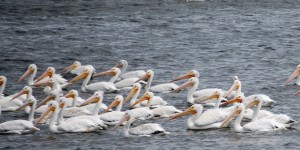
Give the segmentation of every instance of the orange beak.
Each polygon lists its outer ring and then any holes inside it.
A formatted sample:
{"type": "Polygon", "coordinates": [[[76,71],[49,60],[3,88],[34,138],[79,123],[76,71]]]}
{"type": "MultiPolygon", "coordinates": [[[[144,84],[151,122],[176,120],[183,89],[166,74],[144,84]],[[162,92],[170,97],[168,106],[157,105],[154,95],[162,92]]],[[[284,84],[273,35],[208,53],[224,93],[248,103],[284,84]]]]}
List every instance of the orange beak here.
{"type": "Polygon", "coordinates": [[[23,89],[13,97],[12,98],[10,101],[14,100],[15,99],[24,94],[28,94],[28,91],[27,91],[23,89]]]}
{"type": "Polygon", "coordinates": [[[255,99],[254,100],[247,104],[245,108],[247,109],[251,107],[252,106],[254,106],[258,104],[259,102],[259,100],[255,99]]]}
{"type": "Polygon", "coordinates": [[[89,98],[84,102],[80,105],[78,106],[81,107],[92,103],[96,103],[100,100],[99,97],[92,96],[89,98]]]}
{"type": "Polygon", "coordinates": [[[130,118],[130,116],[126,114],[120,119],[120,120],[114,127],[112,130],[114,130],[124,122],[129,120],[130,118]]]}
{"type": "Polygon", "coordinates": [[[146,81],[147,80],[150,78],[150,74],[146,73],[146,74],[139,78],[135,83],[136,83],[142,80],[146,81]]]}
{"type": "Polygon", "coordinates": [[[296,70],[293,71],[295,72],[293,72],[285,83],[286,84],[290,82],[300,74],[300,69],[299,71],[297,66],[296,70]]]}
{"type": "Polygon", "coordinates": [[[219,128],[221,128],[225,126],[227,123],[228,125],[228,123],[231,119],[237,115],[239,115],[241,112],[241,110],[236,108],[223,122],[219,128]]]}
{"type": "Polygon", "coordinates": [[[62,70],[61,73],[66,73],[76,68],[76,66],[77,65],[73,64],[68,67],[62,70]]]}
{"type": "Polygon", "coordinates": [[[88,70],[86,70],[80,74],[72,79],[69,83],[73,83],[81,79],[86,78],[89,74],[88,70]]]}
{"type": "Polygon", "coordinates": [[[171,82],[180,81],[178,80],[188,79],[196,76],[192,73],[186,73],[186,74],[179,76],[173,80],[169,81],[171,82]]]}
{"type": "Polygon", "coordinates": [[[23,80],[29,75],[32,74],[34,70],[32,68],[28,68],[27,70],[20,78],[17,82],[18,83],[19,83],[23,80]]]}
{"type": "Polygon", "coordinates": [[[193,106],[192,106],[188,108],[184,111],[180,113],[175,114],[169,117],[170,120],[176,119],[176,118],[190,114],[196,114],[197,112],[194,108],[193,106]]]}
{"type": "Polygon", "coordinates": [[[138,89],[137,87],[133,87],[128,95],[125,99],[124,102],[127,103],[128,102],[130,98],[132,98],[134,94],[137,94],[135,93],[139,90],[138,89]]]}
{"type": "Polygon", "coordinates": [[[237,97],[232,99],[227,101],[228,102],[225,102],[220,105],[221,107],[224,106],[234,103],[239,102],[237,103],[242,103],[242,100],[240,96],[237,97]]]}
{"type": "Polygon", "coordinates": [[[106,112],[115,106],[119,105],[120,103],[119,99],[116,99],[107,107],[108,108],[103,111],[106,112]]]}
{"type": "Polygon", "coordinates": [[[39,78],[34,81],[34,82],[38,82],[47,77],[51,78],[53,75],[52,71],[51,71],[47,69],[39,78]]]}
{"type": "Polygon", "coordinates": [[[54,100],[55,96],[54,95],[51,95],[47,96],[43,101],[42,99],[42,103],[41,101],[38,106],[35,108],[37,109],[43,105],[45,105],[48,101],[53,100],[54,100]]]}
{"type": "Polygon", "coordinates": [[[181,85],[176,89],[171,92],[179,92],[183,89],[188,88],[186,87],[190,87],[194,85],[194,83],[190,81],[187,81],[181,85]]]}
{"type": "Polygon", "coordinates": [[[54,111],[55,109],[55,107],[52,106],[48,107],[48,109],[39,117],[41,118],[37,118],[39,119],[35,122],[35,126],[40,122],[42,121],[44,117],[46,117],[49,113],[54,111]]]}
{"type": "Polygon", "coordinates": [[[137,100],[136,99],[135,103],[134,103],[129,107],[132,108],[136,105],[146,100],[148,100],[148,104],[149,103],[150,97],[147,93],[145,94],[137,100]]]}
{"type": "Polygon", "coordinates": [[[36,82],[30,85],[33,86],[37,86],[35,87],[42,86],[52,86],[53,83],[50,82],[50,79],[48,79],[48,80],[36,82]]]}
{"type": "Polygon", "coordinates": [[[33,104],[33,102],[28,102],[24,104],[15,110],[16,111],[18,111],[26,107],[27,106],[32,106],[33,104]]]}
{"type": "Polygon", "coordinates": [[[103,76],[108,75],[115,76],[116,73],[111,69],[97,74],[94,74],[93,77],[103,76]]]}
{"type": "Polygon", "coordinates": [[[238,89],[238,84],[234,83],[230,88],[225,94],[224,97],[227,98],[230,93],[234,90],[238,89]]]}

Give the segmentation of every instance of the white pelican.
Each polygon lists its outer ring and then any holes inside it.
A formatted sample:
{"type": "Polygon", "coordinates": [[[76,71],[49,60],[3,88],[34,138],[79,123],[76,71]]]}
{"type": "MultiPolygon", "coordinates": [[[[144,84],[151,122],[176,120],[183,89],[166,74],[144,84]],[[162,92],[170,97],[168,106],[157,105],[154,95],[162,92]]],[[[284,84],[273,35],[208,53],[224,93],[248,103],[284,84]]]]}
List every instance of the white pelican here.
{"type": "Polygon", "coordinates": [[[115,67],[119,68],[121,71],[121,75],[120,77],[124,79],[129,78],[139,78],[143,76],[144,74],[145,76],[145,71],[143,70],[138,70],[134,71],[126,72],[127,66],[128,68],[128,62],[125,60],[120,60],[116,65],[115,67]]]}
{"type": "Polygon", "coordinates": [[[125,137],[142,136],[149,136],[152,134],[159,134],[161,135],[170,134],[164,130],[161,126],[160,124],[152,123],[143,124],[133,128],[130,128],[131,124],[135,121],[135,117],[133,113],[129,111],[126,111],[124,115],[121,119],[116,125],[113,129],[113,130],[115,129],[126,121],[127,121],[123,129],[123,133],[125,137]]]}
{"type": "Polygon", "coordinates": [[[36,101],[34,97],[30,97],[28,100],[28,102],[21,106],[15,111],[17,111],[28,106],[31,106],[30,114],[29,115],[28,120],[15,120],[4,122],[0,124],[0,133],[5,134],[20,134],[33,133],[36,131],[41,130],[37,128],[33,125],[34,116],[34,112],[36,105],[36,101]]]}
{"type": "Polygon", "coordinates": [[[92,66],[90,65],[82,66],[84,65],[80,65],[82,64],[78,61],[75,61],[73,64],[66,68],[61,71],[61,73],[70,73],[75,75],[79,75],[81,73],[85,70],[87,66],[92,66]]]}
{"type": "Polygon", "coordinates": [[[283,124],[279,123],[272,119],[261,119],[248,123],[243,126],[240,125],[241,122],[246,109],[244,104],[242,103],[240,104],[236,104],[238,105],[234,106],[234,110],[232,112],[224,121],[221,125],[220,127],[222,127],[228,123],[235,115],[239,115],[238,116],[234,122],[233,129],[236,132],[266,132],[282,130],[287,130],[284,126],[283,124]]]}
{"type": "Polygon", "coordinates": [[[99,115],[100,119],[103,120],[106,125],[116,125],[125,113],[121,111],[123,103],[124,98],[123,97],[122,95],[118,95],[114,98],[116,99],[108,106],[108,108],[104,111],[105,113],[99,115]],[[115,111],[110,112],[106,112],[115,106],[117,106],[115,111]]]}
{"type": "Polygon", "coordinates": [[[199,84],[199,82],[198,78],[194,77],[191,77],[190,79],[178,87],[177,89],[173,90],[173,92],[177,92],[181,91],[181,90],[186,88],[188,89],[187,98],[187,102],[191,104],[200,103],[204,100],[204,99],[208,101],[209,100],[216,100],[216,98],[208,99],[206,98],[212,95],[217,91],[220,91],[218,92],[223,93],[221,89],[216,89],[218,88],[212,89],[206,89],[200,90],[202,95],[196,98],[193,97],[193,94],[196,90],[199,84]]]}
{"type": "Polygon", "coordinates": [[[176,84],[172,83],[165,83],[156,85],[151,87],[151,84],[154,76],[154,72],[151,70],[147,70],[146,74],[138,79],[136,82],[139,82],[141,80],[146,80],[147,82],[146,87],[145,85],[145,90],[147,91],[156,92],[167,93],[172,91],[177,88],[179,87],[176,84]]]}
{"type": "Polygon", "coordinates": [[[81,118],[82,119],[75,119],[63,121],[63,119],[58,126],[55,124],[58,117],[59,110],[59,103],[55,101],[51,101],[53,102],[49,103],[48,108],[40,117],[36,122],[35,125],[37,125],[44,117],[48,115],[48,113],[53,112],[50,120],[49,127],[50,132],[55,133],[64,133],[71,132],[69,133],[82,132],[92,132],[101,129],[101,126],[100,126],[96,123],[90,120],[81,118]]]}
{"type": "Polygon", "coordinates": [[[299,85],[300,85],[300,63],[291,75],[290,75],[288,79],[285,83],[286,84],[290,82],[295,78],[297,77],[296,84],[299,85]]]}
{"type": "Polygon", "coordinates": [[[37,66],[34,64],[30,64],[26,72],[21,76],[17,82],[18,83],[19,83],[23,80],[28,76],[29,76],[28,79],[28,85],[30,85],[34,83],[34,77],[36,76],[37,70],[37,66]]]}
{"type": "MultiPolygon", "coordinates": [[[[155,117],[168,117],[173,114],[181,112],[181,110],[179,110],[173,106],[162,106],[158,107],[150,110],[155,114],[155,117]]],[[[146,107],[150,107],[151,101],[153,100],[154,94],[151,92],[146,92],[142,97],[135,101],[135,103],[133,103],[130,107],[132,108],[136,105],[146,100],[148,101],[146,107]]]]}
{"type": "Polygon", "coordinates": [[[67,80],[63,78],[60,74],[55,74],[55,68],[53,67],[48,67],[46,71],[39,77],[33,82],[38,82],[45,78],[52,78],[59,84],[63,87],[67,85],[67,80]]]}
{"type": "Polygon", "coordinates": [[[44,89],[45,94],[49,94],[52,91],[57,91],[61,94],[59,95],[63,95],[62,88],[60,84],[58,84],[57,80],[56,80],[52,78],[48,78],[50,79],[41,80],[43,81],[36,82],[30,85],[33,86],[37,86],[35,87],[42,86],[46,86],[50,87],[50,89],[46,91],[44,89]]]}
{"type": "MultiPolygon", "coordinates": [[[[84,80],[81,86],[81,90],[84,92],[91,91],[96,91],[100,90],[106,92],[114,92],[118,91],[118,90],[112,82],[100,82],[88,84],[92,76],[94,70],[91,68],[86,68],[85,71],[80,74],[71,80],[69,84],[71,84],[81,79],[85,79],[84,80]]],[[[110,71],[114,72],[115,76],[118,76],[120,74],[120,70],[117,68],[114,69],[110,71]]],[[[115,78],[114,76],[113,78],[115,78]]]]}
{"type": "MultiPolygon", "coordinates": [[[[235,91],[235,96],[233,97],[236,97],[240,95],[244,95],[244,94],[241,90],[242,85],[240,80],[238,80],[237,76],[234,77],[235,79],[233,84],[225,94],[224,97],[226,97],[233,91],[235,91]]],[[[246,97],[246,101],[250,101],[255,97],[259,96],[263,101],[263,105],[261,106],[267,106],[265,107],[271,106],[275,103],[277,102],[273,100],[268,96],[263,94],[254,94],[246,97]]]]}
{"type": "Polygon", "coordinates": [[[14,95],[12,96],[3,96],[3,92],[5,88],[7,80],[8,79],[4,76],[0,76],[0,103],[1,111],[13,111],[15,110],[22,105],[23,105],[23,102],[20,100],[19,99],[12,101],[11,100],[14,95]]]}

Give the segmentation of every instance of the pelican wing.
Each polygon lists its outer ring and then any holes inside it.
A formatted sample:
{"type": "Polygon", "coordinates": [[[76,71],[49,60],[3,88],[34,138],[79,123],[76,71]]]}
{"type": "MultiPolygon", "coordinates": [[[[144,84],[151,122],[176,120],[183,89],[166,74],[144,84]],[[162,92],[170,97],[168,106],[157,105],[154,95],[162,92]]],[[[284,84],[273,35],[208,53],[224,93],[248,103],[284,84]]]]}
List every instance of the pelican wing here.
{"type": "Polygon", "coordinates": [[[214,88],[206,88],[208,89],[204,89],[196,91],[193,93],[193,96],[197,98],[202,99],[206,98],[211,95],[216,91],[222,91],[222,89],[214,88]]]}
{"type": "Polygon", "coordinates": [[[279,123],[284,124],[288,124],[292,125],[296,123],[297,122],[290,117],[284,114],[274,114],[272,115],[264,118],[267,119],[272,119],[279,123]]]}
{"type": "Polygon", "coordinates": [[[206,111],[202,114],[201,115],[197,120],[195,120],[194,124],[197,126],[205,126],[220,122],[224,121],[229,114],[228,112],[221,109],[220,109],[216,108],[218,109],[210,109],[206,111]]]}
{"type": "Polygon", "coordinates": [[[151,87],[149,90],[149,91],[154,92],[170,92],[177,88],[179,88],[177,87],[179,86],[174,83],[162,83],[164,84],[159,84],[151,87]]]}
{"type": "Polygon", "coordinates": [[[107,82],[96,82],[98,83],[93,83],[86,86],[86,90],[87,89],[91,91],[96,91],[100,90],[105,92],[112,91],[116,91],[118,90],[113,83],[107,82]]]}
{"type": "Polygon", "coordinates": [[[145,75],[145,71],[143,70],[135,70],[137,71],[132,71],[125,73],[121,75],[121,78],[139,78],[145,75]]]}
{"type": "Polygon", "coordinates": [[[126,111],[129,111],[132,115],[133,113],[133,117],[137,119],[144,120],[149,119],[154,117],[154,114],[152,110],[151,110],[147,107],[140,107],[142,108],[137,108],[129,110],[126,111]]]}
{"type": "Polygon", "coordinates": [[[64,121],[70,122],[76,120],[74,121],[79,120],[86,120],[91,121],[95,123],[102,128],[107,128],[107,127],[101,119],[100,120],[98,116],[78,116],[70,118],[69,118],[64,121]]]}
{"type": "Polygon", "coordinates": [[[86,109],[81,107],[70,107],[72,108],[68,108],[65,110],[63,115],[65,116],[63,117],[72,117],[77,116],[88,115],[92,115],[92,113],[86,109]]]}
{"type": "Polygon", "coordinates": [[[23,102],[21,100],[17,99],[13,100],[12,102],[10,97],[5,97],[1,99],[0,100],[0,106],[2,109],[2,111],[13,111],[17,109],[19,107],[23,105],[23,102]]]}
{"type": "Polygon", "coordinates": [[[243,126],[243,128],[247,133],[247,131],[252,132],[260,132],[269,131],[267,132],[271,131],[282,130],[286,130],[286,129],[283,124],[279,123],[274,120],[270,119],[259,119],[259,120],[251,122],[243,126]]]}
{"type": "Polygon", "coordinates": [[[130,134],[137,135],[147,135],[159,133],[165,133],[165,131],[161,126],[160,124],[152,123],[147,123],[149,124],[144,124],[130,129],[130,134]]]}
{"type": "MultiPolygon", "coordinates": [[[[152,106],[159,105],[159,106],[163,105],[167,105],[168,103],[166,101],[165,102],[163,98],[158,96],[154,96],[152,100],[151,102],[150,100],[150,106],[152,106]]],[[[142,106],[146,106],[147,105],[147,101],[143,101],[141,104],[142,106]]]]}
{"type": "Polygon", "coordinates": [[[101,127],[96,123],[92,121],[87,119],[82,118],[80,119],[76,119],[68,120],[64,121],[61,125],[58,126],[58,130],[66,132],[90,132],[101,129],[101,127]]]}
{"type": "Polygon", "coordinates": [[[132,87],[132,85],[140,78],[126,78],[116,83],[115,84],[115,85],[118,89],[126,87],[132,87]]]}
{"type": "Polygon", "coordinates": [[[170,115],[182,112],[182,111],[177,109],[176,107],[172,106],[163,106],[159,107],[151,110],[154,112],[155,116],[165,117],[169,117],[170,115]]]}
{"type": "Polygon", "coordinates": [[[53,79],[54,79],[58,82],[56,83],[62,84],[66,84],[67,82],[67,80],[63,78],[60,74],[54,74],[53,79]]]}
{"type": "Polygon", "coordinates": [[[38,128],[34,127],[32,122],[25,120],[11,120],[13,121],[8,121],[0,124],[0,133],[7,133],[15,131],[18,133],[22,133],[30,131],[35,132],[33,131],[39,130],[38,128]]]}
{"type": "Polygon", "coordinates": [[[124,113],[125,112],[117,111],[112,111],[114,112],[109,112],[102,114],[99,116],[101,120],[103,120],[105,124],[112,125],[116,125],[114,124],[118,123],[119,120],[123,117],[124,113]]]}

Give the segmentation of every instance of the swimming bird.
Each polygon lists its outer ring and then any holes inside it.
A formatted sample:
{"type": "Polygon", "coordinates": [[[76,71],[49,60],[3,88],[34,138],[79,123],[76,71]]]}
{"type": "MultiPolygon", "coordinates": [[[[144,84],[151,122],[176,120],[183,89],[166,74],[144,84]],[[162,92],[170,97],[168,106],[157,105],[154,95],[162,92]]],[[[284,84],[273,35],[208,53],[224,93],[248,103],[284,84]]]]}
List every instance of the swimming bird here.
{"type": "Polygon", "coordinates": [[[143,70],[138,70],[127,72],[126,71],[126,70],[128,66],[128,62],[125,60],[121,60],[114,66],[120,69],[121,71],[121,73],[120,78],[124,79],[129,78],[139,78],[143,76],[144,74],[145,76],[145,71],[143,70]]]}
{"type": "Polygon", "coordinates": [[[149,123],[140,125],[133,128],[130,128],[131,124],[135,121],[135,118],[131,111],[126,111],[122,118],[121,119],[115,126],[113,129],[113,130],[115,129],[126,121],[127,121],[124,127],[123,128],[123,133],[125,137],[143,136],[149,136],[153,134],[165,135],[169,133],[164,130],[161,126],[160,124],[154,123],[149,123]]]}
{"type": "Polygon", "coordinates": [[[122,95],[117,95],[112,103],[110,104],[106,110],[103,111],[105,112],[99,115],[99,116],[102,121],[103,119],[103,122],[107,125],[116,125],[125,113],[121,111],[123,103],[124,98],[123,97],[122,95]],[[109,110],[114,107],[116,106],[116,110],[115,111],[107,112],[109,110]]]}
{"type": "MultiPolygon", "coordinates": [[[[85,71],[80,74],[74,78],[68,83],[70,84],[75,83],[77,81],[81,79],[85,79],[84,80],[81,86],[81,90],[84,92],[91,91],[96,91],[100,90],[106,92],[114,92],[118,91],[118,90],[113,83],[114,82],[111,82],[114,79],[111,79],[111,80],[110,82],[105,82],[100,82],[88,84],[91,78],[93,73],[93,69],[91,68],[86,68],[85,71]]],[[[116,69],[110,70],[115,73],[115,75],[113,78],[117,78],[115,76],[118,76],[120,74],[120,70],[118,68],[114,68],[116,69]]]]}
{"type": "Polygon", "coordinates": [[[81,118],[82,119],[74,119],[66,121],[61,120],[60,124],[56,125],[57,117],[58,119],[59,107],[59,103],[55,101],[53,101],[48,104],[48,108],[40,117],[35,123],[36,126],[44,117],[48,115],[48,113],[52,112],[52,116],[50,119],[49,128],[50,132],[55,133],[65,133],[92,132],[101,129],[101,127],[96,123],[90,120],[81,118]]]}
{"type": "Polygon", "coordinates": [[[268,132],[282,130],[287,130],[284,126],[283,124],[279,123],[272,119],[261,119],[254,121],[252,121],[248,123],[243,126],[240,124],[243,118],[246,108],[244,104],[242,103],[238,104],[237,104],[234,109],[231,113],[224,121],[221,125],[220,127],[222,127],[228,123],[235,115],[239,115],[238,116],[235,120],[233,126],[233,130],[236,132],[268,132]]]}
{"type": "Polygon", "coordinates": [[[86,66],[82,65],[79,61],[75,61],[73,64],[67,67],[60,72],[63,73],[72,73],[70,74],[78,75],[83,72],[86,68],[86,66]]]}
{"type": "Polygon", "coordinates": [[[151,87],[152,81],[154,76],[154,72],[151,70],[147,70],[146,74],[138,79],[136,82],[139,82],[141,80],[146,80],[147,82],[146,87],[145,85],[145,90],[147,91],[161,93],[168,93],[172,91],[177,88],[178,88],[178,85],[177,85],[173,83],[165,83],[156,85],[151,87]]]}
{"type": "MultiPolygon", "coordinates": [[[[240,80],[238,80],[237,76],[234,77],[235,79],[233,84],[225,94],[224,97],[226,97],[233,91],[235,91],[235,95],[234,97],[240,96],[238,95],[244,96],[244,94],[241,90],[242,85],[240,80]]],[[[268,96],[263,94],[254,94],[246,97],[246,102],[249,101],[250,101],[255,97],[259,96],[263,101],[262,107],[263,106],[267,107],[271,106],[277,102],[273,100],[268,96]]]]}
{"type": "Polygon", "coordinates": [[[300,85],[300,64],[299,64],[294,71],[289,77],[285,83],[286,84],[287,84],[293,80],[293,79],[297,77],[296,84],[299,85],[300,85]]]}
{"type": "Polygon", "coordinates": [[[56,82],[62,86],[63,89],[67,84],[67,80],[63,78],[60,74],[55,74],[56,71],[54,67],[48,67],[46,71],[33,82],[38,82],[45,78],[53,78],[56,82]]]}
{"type": "Polygon", "coordinates": [[[24,134],[33,133],[36,131],[41,130],[33,125],[34,116],[34,112],[36,105],[36,100],[34,97],[30,97],[26,103],[15,110],[17,111],[23,109],[21,108],[26,108],[27,106],[31,106],[30,114],[29,115],[28,120],[13,120],[4,122],[0,124],[0,133],[3,134],[24,134]]]}

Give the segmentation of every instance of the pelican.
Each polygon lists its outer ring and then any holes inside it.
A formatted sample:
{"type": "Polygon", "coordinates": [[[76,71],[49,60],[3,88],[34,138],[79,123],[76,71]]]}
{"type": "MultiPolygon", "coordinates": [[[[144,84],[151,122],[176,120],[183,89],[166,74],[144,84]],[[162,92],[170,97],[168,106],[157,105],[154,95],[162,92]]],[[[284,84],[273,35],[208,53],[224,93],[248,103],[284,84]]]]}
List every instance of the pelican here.
{"type": "Polygon", "coordinates": [[[61,71],[61,73],[70,73],[76,75],[78,75],[83,72],[86,68],[87,67],[93,67],[90,65],[85,65],[87,66],[80,65],[82,64],[78,61],[75,61],[73,64],[66,68],[61,71]]]}
{"type": "MultiPolygon", "coordinates": [[[[225,94],[224,97],[226,97],[233,91],[235,91],[235,97],[239,96],[240,95],[244,95],[244,94],[241,90],[242,85],[240,80],[238,80],[237,76],[234,77],[235,79],[233,84],[225,94]]],[[[262,98],[263,102],[263,105],[261,106],[265,106],[267,107],[271,106],[277,102],[273,100],[268,96],[263,94],[254,94],[246,97],[246,101],[251,101],[253,98],[258,96],[262,98]]]]}
{"type": "Polygon", "coordinates": [[[143,76],[144,74],[145,76],[145,72],[144,70],[140,70],[132,71],[125,73],[126,70],[128,66],[128,62],[125,60],[121,60],[114,66],[120,69],[121,71],[121,75],[120,77],[124,79],[129,78],[139,78],[143,76]]]}
{"type": "Polygon", "coordinates": [[[165,83],[157,85],[151,87],[151,84],[154,76],[154,72],[151,70],[147,70],[146,74],[138,79],[136,82],[139,82],[141,80],[146,80],[147,82],[146,87],[145,85],[145,90],[148,91],[155,92],[168,93],[172,91],[177,88],[179,87],[176,84],[172,83],[165,83]]]}
{"type": "Polygon", "coordinates": [[[99,116],[101,120],[103,120],[106,125],[116,125],[117,123],[122,117],[125,113],[121,111],[123,103],[124,98],[123,97],[122,95],[117,95],[115,98],[115,99],[108,107],[104,112],[105,112],[107,113],[104,113],[100,115],[99,116]],[[109,110],[115,106],[117,106],[115,111],[109,112],[106,112],[109,110]]]}
{"type": "Polygon", "coordinates": [[[143,124],[133,128],[130,128],[131,124],[135,121],[135,117],[133,113],[132,115],[132,112],[126,111],[124,115],[118,123],[117,123],[113,129],[113,130],[115,129],[126,121],[127,121],[123,129],[123,133],[125,137],[143,136],[149,136],[152,134],[159,134],[161,135],[170,134],[164,130],[161,126],[160,124],[152,123],[143,124]]]}
{"type": "Polygon", "coordinates": [[[36,105],[36,101],[34,97],[30,97],[28,100],[28,102],[21,106],[17,109],[15,110],[17,111],[28,106],[31,106],[30,114],[29,115],[28,120],[14,120],[5,122],[0,124],[0,133],[3,134],[22,134],[33,133],[36,131],[41,130],[37,128],[33,125],[34,116],[34,112],[36,105]]]}
{"type": "Polygon", "coordinates": [[[30,64],[26,72],[21,76],[17,82],[18,83],[19,83],[23,80],[28,76],[29,76],[28,79],[28,85],[30,85],[34,83],[34,77],[36,76],[37,70],[37,66],[34,64],[30,64]]]}
{"type": "Polygon", "coordinates": [[[220,127],[222,127],[228,123],[235,115],[239,115],[238,116],[234,122],[233,126],[233,130],[236,132],[268,132],[282,130],[287,130],[284,126],[283,124],[279,123],[272,119],[261,119],[248,123],[243,126],[240,125],[241,122],[246,109],[245,105],[241,103],[242,104],[237,104],[232,112],[224,121],[221,125],[220,127]]]}
{"type": "MultiPolygon", "coordinates": [[[[173,90],[173,92],[178,92],[183,89],[187,88],[188,89],[187,98],[187,102],[191,104],[200,103],[204,100],[203,99],[209,100],[209,99],[206,98],[208,97],[217,91],[220,91],[220,94],[222,90],[220,89],[204,89],[200,91],[202,91],[202,95],[200,97],[196,98],[193,97],[193,94],[197,88],[199,84],[199,82],[198,78],[194,77],[191,77],[190,79],[178,87],[177,89],[173,90]]],[[[215,98],[211,99],[210,100],[216,100],[215,99],[215,98]]]]}
{"type": "MultiPolygon", "coordinates": [[[[168,117],[173,114],[181,112],[181,110],[179,110],[173,106],[162,106],[158,107],[150,110],[155,114],[155,117],[168,117]]],[[[140,103],[146,100],[148,101],[146,107],[148,107],[149,109],[152,99],[153,101],[154,94],[151,92],[146,92],[145,94],[133,103],[130,107],[133,108],[135,105],[140,103]]]]}
{"type": "Polygon", "coordinates": [[[5,76],[0,76],[0,103],[1,111],[14,111],[19,107],[24,104],[23,103],[22,101],[18,99],[13,101],[10,101],[14,95],[10,96],[6,96],[6,97],[2,94],[4,90],[6,85],[7,79],[5,76]]]}
{"type": "Polygon", "coordinates": [[[49,127],[50,132],[55,133],[65,133],[70,132],[68,133],[85,132],[92,132],[101,129],[101,126],[100,126],[96,123],[90,120],[81,118],[82,119],[74,119],[66,121],[61,120],[59,125],[57,125],[55,124],[58,117],[59,110],[59,103],[55,101],[53,101],[49,103],[48,108],[40,117],[36,122],[35,125],[37,125],[44,117],[48,115],[48,113],[52,112],[52,116],[50,120],[49,127]]]}
{"type": "MultiPolygon", "coordinates": [[[[93,73],[93,69],[91,68],[86,68],[85,71],[80,74],[71,80],[69,84],[71,84],[79,80],[84,78],[84,80],[82,84],[81,89],[83,92],[92,91],[96,91],[100,90],[106,92],[114,92],[118,91],[118,90],[112,82],[100,82],[88,84],[91,78],[93,73]]],[[[118,76],[120,74],[120,70],[117,68],[114,69],[110,71],[115,72],[115,76],[118,76]]],[[[114,76],[113,78],[115,78],[114,76]]]]}
{"type": "Polygon", "coordinates": [[[290,82],[295,78],[297,77],[296,84],[300,86],[300,63],[291,75],[290,75],[288,79],[285,83],[286,84],[290,82]]]}
{"type": "Polygon", "coordinates": [[[60,74],[55,74],[55,68],[53,67],[48,67],[46,71],[33,82],[38,82],[47,77],[50,78],[52,78],[57,81],[58,84],[62,85],[62,86],[67,84],[67,80],[63,78],[60,74]]]}

